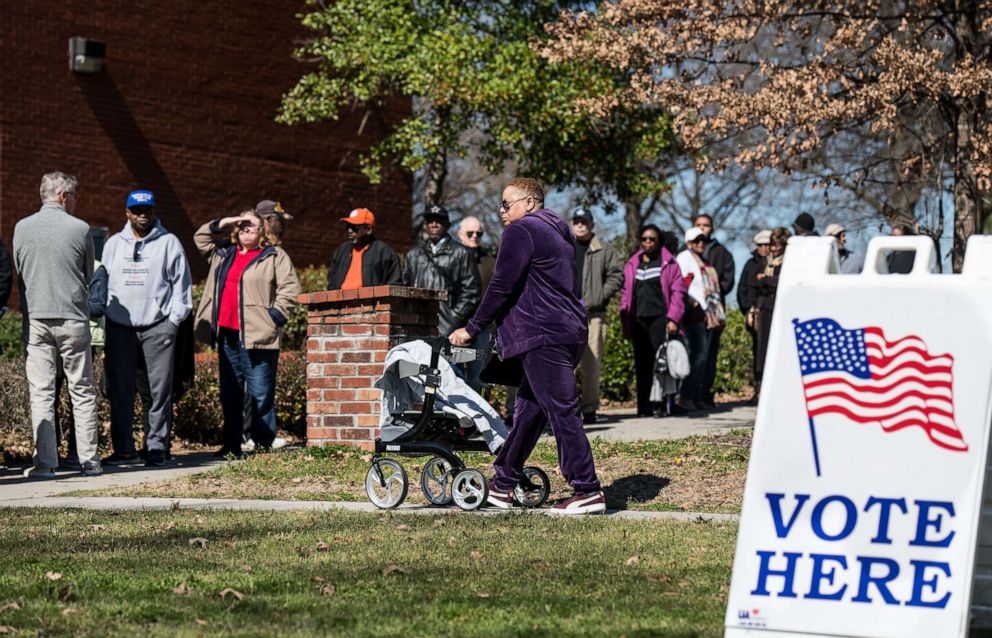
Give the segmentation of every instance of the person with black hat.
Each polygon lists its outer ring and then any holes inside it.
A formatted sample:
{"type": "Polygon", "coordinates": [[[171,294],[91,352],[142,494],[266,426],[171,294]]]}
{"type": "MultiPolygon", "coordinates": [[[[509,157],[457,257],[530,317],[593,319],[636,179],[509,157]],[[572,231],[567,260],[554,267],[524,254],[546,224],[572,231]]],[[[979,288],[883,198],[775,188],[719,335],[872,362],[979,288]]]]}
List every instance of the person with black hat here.
{"type": "Polygon", "coordinates": [[[808,213],[802,213],[798,215],[793,224],[793,228],[795,236],[819,236],[819,233],[815,229],[815,219],[808,213]]]}
{"type": "Polygon", "coordinates": [[[580,208],[572,214],[572,224],[578,279],[581,283],[582,294],[588,313],[588,342],[578,368],[582,383],[581,408],[584,424],[596,423],[600,397],[600,374],[602,353],[605,345],[607,326],[606,309],[611,299],[622,287],[624,280],[624,266],[620,257],[612,246],[601,241],[594,233],[595,222],[590,211],[580,208]]]}
{"type": "Polygon", "coordinates": [[[372,211],[366,208],[356,208],[340,220],[348,239],[337,248],[331,259],[328,271],[328,290],[352,289],[380,285],[398,285],[402,284],[399,259],[394,250],[384,242],[374,237],[375,217],[372,211]]]}
{"type": "Polygon", "coordinates": [[[448,212],[443,206],[433,205],[425,212],[420,241],[408,251],[403,276],[406,285],[422,288],[447,290],[448,299],[440,302],[438,329],[439,336],[447,336],[458,327],[464,325],[473,314],[481,299],[481,278],[474,254],[459,242],[448,235],[451,224],[448,212]]]}

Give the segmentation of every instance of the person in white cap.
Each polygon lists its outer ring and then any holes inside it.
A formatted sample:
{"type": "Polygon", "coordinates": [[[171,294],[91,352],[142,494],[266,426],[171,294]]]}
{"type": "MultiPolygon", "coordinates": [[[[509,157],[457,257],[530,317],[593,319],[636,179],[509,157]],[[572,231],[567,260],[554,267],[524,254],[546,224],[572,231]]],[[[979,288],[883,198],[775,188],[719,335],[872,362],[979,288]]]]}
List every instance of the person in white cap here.
{"type": "Polygon", "coordinates": [[[825,233],[827,236],[834,237],[837,243],[839,257],[840,259],[839,272],[842,274],[859,274],[863,268],[864,262],[863,256],[846,249],[846,230],[844,226],[838,223],[833,223],[827,226],[825,233]]]}
{"type": "MultiPolygon", "coordinates": [[[[757,331],[758,327],[757,314],[757,305],[758,292],[756,275],[763,271],[769,250],[772,231],[766,229],[760,231],[755,235],[753,240],[755,247],[750,258],[744,265],[738,285],[737,292],[738,305],[746,320],[746,327],[751,339],[753,365],[757,365],[757,331]]],[[[757,403],[757,383],[754,395],[749,402],[752,405],[757,403]]]]}
{"type": "Polygon", "coordinates": [[[709,345],[713,333],[725,326],[725,313],[721,299],[718,275],[714,267],[702,257],[706,244],[706,235],[699,227],[690,227],[684,237],[687,248],[678,254],[676,260],[686,281],[688,292],[686,298],[687,306],[683,321],[683,326],[689,342],[690,361],[691,369],[689,376],[684,380],[680,391],[681,407],[688,411],[703,409],[705,405],[704,385],[709,345]]]}

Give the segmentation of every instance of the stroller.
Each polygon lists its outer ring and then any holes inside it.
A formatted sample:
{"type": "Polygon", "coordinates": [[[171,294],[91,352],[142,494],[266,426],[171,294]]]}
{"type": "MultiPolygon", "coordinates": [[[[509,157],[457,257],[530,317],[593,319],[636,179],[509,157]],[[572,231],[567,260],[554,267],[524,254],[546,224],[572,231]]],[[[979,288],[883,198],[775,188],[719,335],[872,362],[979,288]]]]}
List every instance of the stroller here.
{"type": "MultiPolygon", "coordinates": [[[[397,508],[408,495],[409,483],[406,471],[397,460],[382,457],[387,453],[410,457],[431,456],[421,471],[420,486],[429,503],[436,506],[447,506],[453,503],[463,510],[472,511],[485,504],[488,497],[488,483],[481,471],[466,466],[457,452],[468,451],[497,453],[505,440],[507,429],[486,399],[467,386],[453,371],[450,364],[466,363],[487,356],[494,360],[491,349],[453,347],[441,336],[401,344],[389,351],[382,378],[374,385],[383,390],[381,434],[375,441],[374,454],[365,481],[366,494],[371,502],[381,509],[397,508]],[[419,357],[429,358],[429,364],[417,363],[419,357]]],[[[546,473],[538,467],[524,467],[522,480],[514,492],[516,500],[525,507],[540,507],[550,494],[550,482],[546,473]]],[[[488,397],[492,385],[488,384],[484,391],[488,397]]]]}

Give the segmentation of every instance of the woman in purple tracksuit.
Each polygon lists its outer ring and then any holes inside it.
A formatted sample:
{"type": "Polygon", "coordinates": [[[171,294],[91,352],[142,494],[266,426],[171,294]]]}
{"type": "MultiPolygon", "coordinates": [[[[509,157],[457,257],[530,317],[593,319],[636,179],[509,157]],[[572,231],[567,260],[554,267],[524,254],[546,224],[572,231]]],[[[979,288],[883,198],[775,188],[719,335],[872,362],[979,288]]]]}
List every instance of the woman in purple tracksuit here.
{"type": "Polygon", "coordinates": [[[649,400],[654,372],[656,352],[668,335],[679,331],[685,310],[684,302],[686,287],[675,258],[662,244],[662,232],[656,225],[648,224],[640,232],[641,248],[629,259],[625,267],[623,287],[621,291],[620,314],[624,335],[633,342],[637,396],[638,416],[657,415],[660,406],[653,406],[649,400]]]}
{"type": "Polygon", "coordinates": [[[587,344],[587,313],[581,297],[571,231],[560,215],[543,207],[544,190],[536,180],[517,177],[504,189],[500,215],[505,228],[491,281],[473,318],[449,337],[454,345],[467,345],[493,321],[496,325],[500,358],[520,357],[524,372],[515,403],[513,428],[494,462],[495,474],[489,485],[489,505],[506,509],[513,506],[513,491],[521,479],[524,464],[545,428],[549,425],[556,439],[561,470],[576,494],[551,509],[554,514],[575,515],[605,512],[605,498],[596,474],[591,448],[584,431],[574,373],[587,344]]]}

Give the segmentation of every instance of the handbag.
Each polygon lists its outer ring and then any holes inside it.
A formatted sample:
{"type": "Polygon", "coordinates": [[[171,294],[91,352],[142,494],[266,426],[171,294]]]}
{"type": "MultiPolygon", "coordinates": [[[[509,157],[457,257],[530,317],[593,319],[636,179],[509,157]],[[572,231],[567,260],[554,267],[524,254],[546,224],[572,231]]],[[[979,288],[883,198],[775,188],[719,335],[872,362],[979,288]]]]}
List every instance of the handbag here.
{"type": "Polygon", "coordinates": [[[690,361],[687,347],[682,337],[674,335],[668,340],[666,347],[667,374],[677,380],[682,380],[689,376],[691,369],[690,361]]]}

